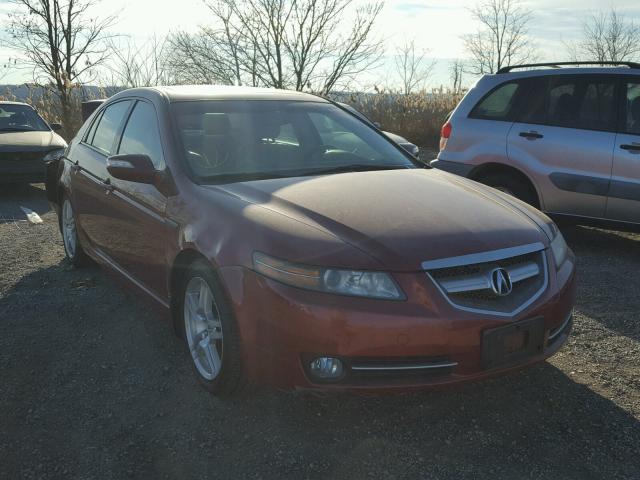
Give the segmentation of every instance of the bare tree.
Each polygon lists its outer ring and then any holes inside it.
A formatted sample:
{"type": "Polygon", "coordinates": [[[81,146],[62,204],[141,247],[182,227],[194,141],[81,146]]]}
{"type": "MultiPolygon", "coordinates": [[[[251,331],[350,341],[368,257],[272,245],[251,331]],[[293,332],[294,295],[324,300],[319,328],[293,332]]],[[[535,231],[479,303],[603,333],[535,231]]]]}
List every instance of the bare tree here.
{"type": "Polygon", "coordinates": [[[178,32],[170,35],[167,40],[169,46],[166,50],[165,65],[175,83],[184,84],[241,84],[239,77],[233,69],[228,64],[229,58],[225,54],[227,43],[221,40],[217,32],[214,32],[207,28],[201,28],[199,32],[194,34],[183,32],[178,32]]]}
{"type": "Polygon", "coordinates": [[[613,62],[634,60],[640,58],[640,27],[632,21],[626,21],[614,8],[607,13],[601,12],[593,15],[583,23],[583,39],[575,43],[567,45],[571,59],[575,61],[613,61],[613,62]]]}
{"type": "Polygon", "coordinates": [[[213,16],[211,25],[201,27],[196,34],[176,33],[169,39],[172,47],[167,63],[177,76],[189,66],[194,83],[215,83],[244,84],[279,88],[308,89],[326,93],[345,80],[351,79],[380,59],[381,43],[371,39],[373,25],[382,7],[380,2],[356,8],[348,27],[343,28],[341,23],[354,4],[355,0],[205,0],[213,16]]]}
{"type": "Polygon", "coordinates": [[[72,92],[82,81],[91,79],[96,73],[95,68],[105,62],[109,54],[105,41],[108,37],[106,31],[117,19],[112,15],[98,20],[91,11],[97,0],[8,0],[14,5],[7,22],[7,46],[16,52],[21,60],[22,66],[32,68],[35,82],[51,88],[56,92],[60,102],[63,122],[69,122],[72,114],[72,92]]]}
{"type": "Polygon", "coordinates": [[[478,32],[463,36],[464,46],[470,57],[466,71],[471,74],[476,75],[494,73],[502,67],[510,64],[530,62],[535,58],[535,51],[528,37],[528,27],[532,17],[532,12],[522,7],[522,0],[484,0],[471,9],[471,14],[480,25],[478,32]]]}
{"type": "Polygon", "coordinates": [[[113,54],[105,69],[108,73],[108,85],[117,86],[130,88],[135,87],[163,85],[172,83],[164,63],[166,47],[166,39],[154,36],[140,46],[127,37],[109,40],[109,47],[113,54]]]}
{"type": "Polygon", "coordinates": [[[450,73],[450,77],[452,84],[452,91],[454,94],[458,94],[462,92],[462,83],[464,71],[464,62],[460,59],[455,59],[450,65],[449,69],[450,73]]]}
{"type": "Polygon", "coordinates": [[[397,73],[400,79],[402,91],[407,96],[417,89],[423,88],[430,75],[435,65],[435,61],[429,61],[426,57],[428,51],[424,50],[416,50],[415,40],[407,41],[396,50],[395,63],[397,73]]]}

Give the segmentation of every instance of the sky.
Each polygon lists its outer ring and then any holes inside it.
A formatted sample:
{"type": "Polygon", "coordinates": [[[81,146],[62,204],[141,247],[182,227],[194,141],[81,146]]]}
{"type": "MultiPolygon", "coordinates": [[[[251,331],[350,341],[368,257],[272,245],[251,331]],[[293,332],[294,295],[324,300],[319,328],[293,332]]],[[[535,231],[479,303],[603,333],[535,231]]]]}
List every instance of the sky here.
{"type": "MultiPolygon", "coordinates": [[[[465,57],[461,36],[475,31],[476,26],[468,9],[476,4],[478,0],[387,0],[376,26],[376,35],[384,38],[386,47],[385,58],[379,68],[369,73],[360,83],[370,85],[376,83],[394,83],[395,79],[393,56],[397,48],[406,41],[414,39],[419,48],[428,51],[427,56],[437,62],[429,83],[429,87],[435,87],[442,83],[448,84],[448,67],[452,59],[465,57]]],[[[640,24],[640,0],[527,0],[523,4],[533,12],[533,19],[530,25],[530,35],[537,48],[540,60],[566,60],[566,50],[563,42],[575,41],[580,36],[582,22],[597,11],[614,8],[627,18],[640,24]]],[[[118,13],[119,20],[113,28],[114,33],[130,36],[139,43],[154,35],[161,36],[172,31],[182,30],[193,31],[208,18],[207,8],[201,0],[104,0],[95,7],[94,11],[96,16],[118,13]]],[[[0,83],[18,83],[30,80],[30,71],[4,71],[0,73],[0,83]]],[[[0,29],[5,22],[9,5],[6,0],[0,0],[0,29]]],[[[13,54],[0,44],[0,62],[4,63],[13,54]]],[[[360,3],[367,0],[353,0],[360,3]]]]}

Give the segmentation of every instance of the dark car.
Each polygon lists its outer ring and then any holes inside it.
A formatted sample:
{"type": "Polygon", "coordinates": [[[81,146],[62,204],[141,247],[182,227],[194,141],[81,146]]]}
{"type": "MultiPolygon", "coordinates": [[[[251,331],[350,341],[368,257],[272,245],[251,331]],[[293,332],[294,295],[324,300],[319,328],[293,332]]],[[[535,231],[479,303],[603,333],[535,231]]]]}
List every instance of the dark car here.
{"type": "Polygon", "coordinates": [[[60,157],[66,147],[66,142],[54,131],[62,127],[58,124],[49,125],[30,105],[23,103],[2,101],[0,105],[0,183],[22,183],[43,182],[45,178],[45,164],[60,157]]]}
{"type": "MultiPolygon", "coordinates": [[[[418,157],[420,151],[418,146],[410,142],[405,138],[397,134],[385,131],[381,132],[395,142],[415,157],[418,157]]],[[[348,104],[340,102],[336,103],[346,109],[366,122],[378,129],[380,129],[379,123],[373,121],[360,111],[348,104]]]]}
{"type": "Polygon", "coordinates": [[[373,127],[326,100],[299,92],[235,87],[163,87],[126,90],[114,96],[97,109],[70,144],[66,157],[54,166],[60,180],[46,185],[59,216],[67,259],[79,266],[90,258],[107,268],[170,319],[185,343],[200,382],[213,393],[229,394],[248,382],[313,389],[353,390],[422,388],[483,378],[537,362],[555,353],[568,339],[576,290],[573,255],[554,223],[531,207],[501,192],[423,165],[373,127]]]}

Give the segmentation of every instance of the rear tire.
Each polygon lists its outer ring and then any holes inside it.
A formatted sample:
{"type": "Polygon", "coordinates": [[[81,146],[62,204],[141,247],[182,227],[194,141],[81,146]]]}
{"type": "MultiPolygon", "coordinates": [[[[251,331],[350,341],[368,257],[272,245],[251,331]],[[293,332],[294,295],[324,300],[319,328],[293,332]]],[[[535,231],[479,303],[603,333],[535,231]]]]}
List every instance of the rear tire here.
{"type": "Polygon", "coordinates": [[[91,264],[91,260],[86,254],[81,244],[77,233],[75,213],[68,197],[63,195],[61,201],[61,206],[59,218],[59,227],[62,235],[65,254],[68,261],[75,267],[82,267],[91,264]]]}
{"type": "Polygon", "coordinates": [[[484,175],[477,179],[479,182],[497,189],[531,205],[539,209],[539,203],[536,191],[529,182],[516,176],[503,173],[494,173],[492,174],[484,175]]]}
{"type": "Polygon", "coordinates": [[[209,264],[203,260],[196,260],[186,270],[179,284],[177,295],[179,300],[177,312],[179,332],[184,339],[193,369],[201,385],[212,394],[221,397],[236,395],[244,390],[247,382],[243,369],[241,358],[240,339],[236,322],[219,279],[215,276],[209,264]]]}

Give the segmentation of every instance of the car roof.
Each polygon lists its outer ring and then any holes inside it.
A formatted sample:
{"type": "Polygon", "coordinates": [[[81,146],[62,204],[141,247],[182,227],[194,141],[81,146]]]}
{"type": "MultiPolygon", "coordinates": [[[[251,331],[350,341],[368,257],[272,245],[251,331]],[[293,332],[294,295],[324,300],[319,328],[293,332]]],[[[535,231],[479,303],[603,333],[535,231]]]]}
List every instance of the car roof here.
{"type": "Polygon", "coordinates": [[[215,85],[182,85],[180,86],[164,86],[137,88],[122,91],[113,97],[133,96],[137,95],[144,96],[161,94],[171,102],[205,100],[273,100],[292,101],[329,102],[318,96],[301,92],[271,88],[215,85]]]}

